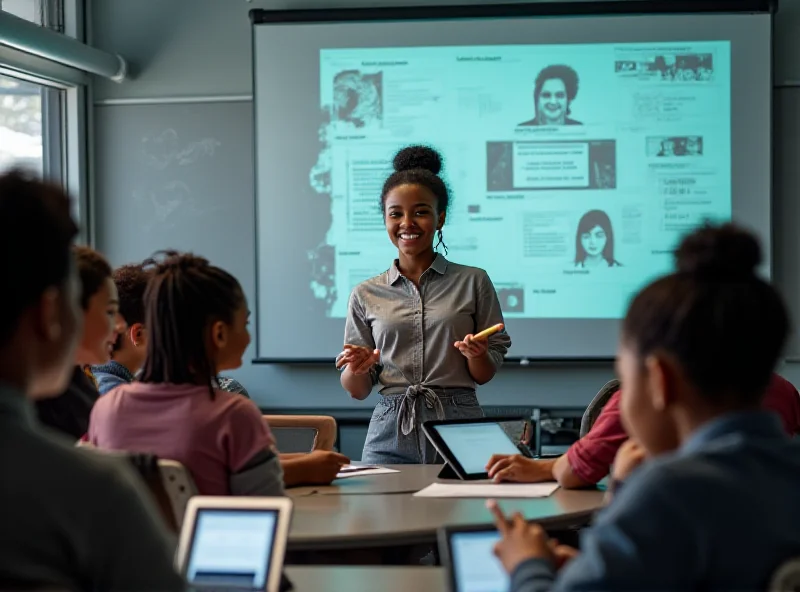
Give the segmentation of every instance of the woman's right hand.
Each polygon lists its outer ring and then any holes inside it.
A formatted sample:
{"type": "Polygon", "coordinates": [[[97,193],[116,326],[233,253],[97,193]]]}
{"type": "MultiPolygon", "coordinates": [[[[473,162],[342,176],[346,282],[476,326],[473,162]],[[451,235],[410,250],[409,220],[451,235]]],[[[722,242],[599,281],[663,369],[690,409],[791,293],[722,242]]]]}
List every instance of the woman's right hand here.
{"type": "Polygon", "coordinates": [[[354,345],[346,344],[343,351],[337,356],[336,363],[337,370],[347,365],[349,372],[355,375],[363,375],[368,374],[370,370],[375,364],[379,363],[380,357],[380,351],[377,349],[372,350],[366,347],[354,345]]]}

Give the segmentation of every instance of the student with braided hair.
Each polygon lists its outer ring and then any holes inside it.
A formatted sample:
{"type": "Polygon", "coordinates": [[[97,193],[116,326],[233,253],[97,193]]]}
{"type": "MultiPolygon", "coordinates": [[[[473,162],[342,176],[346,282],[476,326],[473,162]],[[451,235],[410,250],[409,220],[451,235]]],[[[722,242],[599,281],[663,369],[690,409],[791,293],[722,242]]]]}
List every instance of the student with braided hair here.
{"type": "MultiPolygon", "coordinates": [[[[120,315],[127,325],[125,331],[119,334],[114,345],[111,360],[105,364],[93,366],[91,371],[97,383],[97,388],[102,396],[118,386],[132,382],[143,366],[146,352],[147,334],[145,323],[144,295],[152,273],[148,261],[141,263],[123,265],[114,271],[113,278],[118,294],[120,315]]],[[[217,382],[220,390],[235,393],[250,398],[244,386],[232,378],[219,376],[217,382]]]]}
{"type": "Polygon", "coordinates": [[[145,294],[145,324],[148,334],[144,364],[138,381],[120,386],[98,400],[92,413],[89,431],[89,442],[101,448],[151,453],[180,462],[191,472],[200,493],[204,495],[282,495],[284,479],[287,485],[330,482],[347,459],[334,452],[322,452],[281,459],[269,428],[255,404],[244,397],[219,390],[216,376],[223,371],[238,368],[250,340],[248,305],[240,284],[231,274],[195,255],[166,252],[152,261],[152,275],[145,294]]]}

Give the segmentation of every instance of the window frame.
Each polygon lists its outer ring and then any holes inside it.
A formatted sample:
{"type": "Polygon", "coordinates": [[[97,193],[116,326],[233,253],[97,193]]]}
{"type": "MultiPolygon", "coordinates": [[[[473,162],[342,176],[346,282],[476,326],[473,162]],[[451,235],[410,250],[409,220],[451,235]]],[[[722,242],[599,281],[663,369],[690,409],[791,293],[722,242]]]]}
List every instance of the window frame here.
{"type": "MultiPolygon", "coordinates": [[[[94,237],[90,199],[90,179],[88,174],[90,117],[89,103],[92,82],[91,77],[84,72],[7,46],[0,45],[0,74],[34,83],[42,87],[42,121],[43,173],[45,177],[62,185],[73,198],[73,214],[78,222],[80,229],[78,241],[92,245],[94,237]]],[[[85,12],[84,0],[36,0],[36,11],[44,17],[43,26],[83,42],[85,34],[84,20],[85,12]]]]}

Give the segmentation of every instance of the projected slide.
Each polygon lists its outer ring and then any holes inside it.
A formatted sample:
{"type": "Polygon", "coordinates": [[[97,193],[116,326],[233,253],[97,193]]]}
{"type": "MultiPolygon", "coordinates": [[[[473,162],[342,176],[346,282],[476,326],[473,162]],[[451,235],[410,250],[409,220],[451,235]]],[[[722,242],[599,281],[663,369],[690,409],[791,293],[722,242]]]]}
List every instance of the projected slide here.
{"type": "Polygon", "coordinates": [[[506,45],[332,49],[319,50],[319,104],[326,117],[319,130],[322,148],[308,173],[309,186],[331,207],[326,239],[310,254],[313,269],[310,287],[330,318],[344,318],[351,289],[358,283],[386,270],[396,254],[385,231],[379,204],[381,185],[391,171],[391,159],[399,148],[420,142],[438,149],[444,157],[443,174],[453,193],[444,233],[451,261],[486,268],[498,291],[506,318],[620,319],[631,294],[646,281],[671,269],[671,251],[681,235],[706,219],[731,219],[731,91],[730,42],[695,42],[633,44],[506,45]]]}

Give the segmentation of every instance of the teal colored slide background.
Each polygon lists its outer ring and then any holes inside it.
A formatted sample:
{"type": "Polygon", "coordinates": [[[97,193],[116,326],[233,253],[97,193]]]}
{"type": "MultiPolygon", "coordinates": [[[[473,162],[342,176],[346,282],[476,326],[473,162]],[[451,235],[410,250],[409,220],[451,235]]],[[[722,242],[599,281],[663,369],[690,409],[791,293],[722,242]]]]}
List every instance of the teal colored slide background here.
{"type": "Polygon", "coordinates": [[[708,219],[731,219],[730,43],[698,41],[674,43],[324,49],[320,51],[320,105],[331,117],[322,127],[326,140],[311,178],[312,184],[322,166],[330,173],[331,221],[325,242],[334,248],[336,298],[326,311],[329,317],[344,318],[349,294],[356,284],[385,270],[397,255],[384,230],[379,204],[380,186],[391,171],[391,159],[398,149],[411,144],[428,144],[443,153],[445,177],[453,193],[444,233],[451,261],[485,268],[496,286],[507,318],[621,318],[630,295],[652,278],[668,271],[672,264],[670,252],[683,233],[708,219]],[[568,88],[564,78],[547,78],[540,90],[539,111],[570,109],[564,124],[537,122],[536,75],[551,65],[555,75],[577,76],[577,88],[568,88]],[[579,229],[581,219],[587,215],[590,226],[579,229]],[[588,247],[595,257],[581,258],[588,247]]]}
{"type": "Polygon", "coordinates": [[[453,198],[443,232],[451,261],[485,268],[495,284],[512,342],[509,358],[556,360],[610,358],[616,352],[621,317],[632,294],[648,280],[672,269],[672,251],[678,239],[705,219],[731,219],[752,229],[763,242],[767,278],[771,259],[771,17],[767,14],[679,14],[581,17],[411,20],[254,25],[254,87],[256,162],[257,291],[255,304],[258,358],[269,362],[330,361],[341,351],[348,296],[356,284],[388,269],[396,255],[383,224],[378,200],[396,150],[411,143],[428,143],[441,151],[453,198]],[[538,87],[551,103],[540,122],[534,98],[537,76],[550,65],[568,66],[578,77],[577,91],[559,98],[552,81],[538,87]]]}

